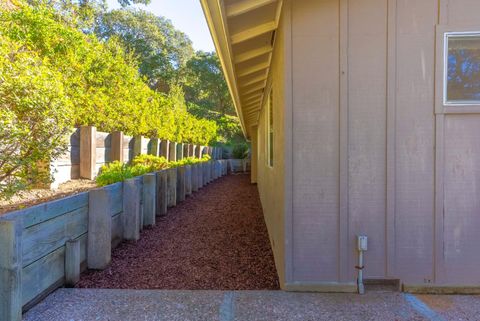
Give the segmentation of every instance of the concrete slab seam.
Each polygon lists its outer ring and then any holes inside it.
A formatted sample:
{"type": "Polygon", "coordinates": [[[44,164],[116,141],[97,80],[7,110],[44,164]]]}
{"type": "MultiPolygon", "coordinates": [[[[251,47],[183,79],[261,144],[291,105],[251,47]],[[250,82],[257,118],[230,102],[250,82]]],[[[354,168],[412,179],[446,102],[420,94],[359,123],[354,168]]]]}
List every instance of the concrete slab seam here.
{"type": "Polygon", "coordinates": [[[224,294],[223,302],[222,303],[220,307],[219,313],[219,317],[220,321],[233,321],[235,318],[235,306],[234,302],[235,296],[234,292],[229,291],[224,294]]]}
{"type": "Polygon", "coordinates": [[[417,312],[429,320],[434,321],[446,321],[445,319],[436,312],[430,308],[430,307],[415,296],[414,295],[409,293],[405,293],[404,296],[409,305],[417,312]]]}

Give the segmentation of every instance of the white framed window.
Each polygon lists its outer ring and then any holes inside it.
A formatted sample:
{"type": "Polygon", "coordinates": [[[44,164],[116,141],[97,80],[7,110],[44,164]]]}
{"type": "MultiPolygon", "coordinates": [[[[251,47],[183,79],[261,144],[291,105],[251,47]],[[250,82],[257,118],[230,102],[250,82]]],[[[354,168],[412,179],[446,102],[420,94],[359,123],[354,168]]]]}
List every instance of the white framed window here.
{"type": "Polygon", "coordinates": [[[444,105],[480,105],[480,32],[462,32],[460,33],[452,32],[450,33],[445,33],[444,48],[444,105]]]}
{"type": "Polygon", "coordinates": [[[437,43],[436,92],[436,113],[480,113],[480,27],[477,29],[456,28],[451,26],[437,26],[437,43]]]}
{"type": "Polygon", "coordinates": [[[274,116],[273,89],[271,89],[268,97],[267,104],[267,115],[266,119],[267,125],[266,123],[267,135],[267,145],[266,143],[267,151],[267,165],[273,169],[274,163],[274,116]]]}

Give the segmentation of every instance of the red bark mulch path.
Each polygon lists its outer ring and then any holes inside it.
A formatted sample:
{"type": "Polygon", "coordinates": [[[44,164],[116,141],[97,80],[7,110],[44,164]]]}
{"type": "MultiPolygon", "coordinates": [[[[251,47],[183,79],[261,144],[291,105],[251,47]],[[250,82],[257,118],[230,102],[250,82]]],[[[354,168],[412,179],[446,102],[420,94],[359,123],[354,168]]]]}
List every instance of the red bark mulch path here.
{"type": "Polygon", "coordinates": [[[156,226],[143,231],[138,242],[125,242],[112,251],[112,264],[104,271],[85,271],[77,287],[91,288],[150,289],[226,290],[269,290],[280,289],[269,240],[256,187],[250,184],[248,175],[230,175],[219,179],[195,193],[184,202],[169,210],[167,216],[162,218],[158,217],[156,226]]]}

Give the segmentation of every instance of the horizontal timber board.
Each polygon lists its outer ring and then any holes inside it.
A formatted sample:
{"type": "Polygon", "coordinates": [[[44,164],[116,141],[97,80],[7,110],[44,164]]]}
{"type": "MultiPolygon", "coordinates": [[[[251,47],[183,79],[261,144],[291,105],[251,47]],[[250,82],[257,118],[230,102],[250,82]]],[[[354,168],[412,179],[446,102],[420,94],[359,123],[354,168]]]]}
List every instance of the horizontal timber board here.
{"type": "Polygon", "coordinates": [[[36,225],[24,230],[22,234],[22,260],[23,266],[27,266],[33,262],[45,256],[66,244],[67,240],[74,239],[87,232],[88,224],[88,207],[81,208],[36,225]]]}
{"type": "Polygon", "coordinates": [[[20,210],[3,215],[0,220],[4,220],[21,219],[23,223],[23,228],[28,228],[32,226],[46,221],[83,207],[88,206],[88,192],[84,192],[79,194],[37,205],[31,207],[26,209],[20,210]]]}
{"type": "MultiPolygon", "coordinates": [[[[65,245],[64,245],[46,256],[22,269],[22,301],[23,305],[26,305],[37,297],[43,294],[46,290],[51,289],[52,285],[57,283],[64,278],[65,245]]],[[[85,261],[86,257],[86,249],[87,233],[79,237],[81,244],[81,262],[85,261]]]]}

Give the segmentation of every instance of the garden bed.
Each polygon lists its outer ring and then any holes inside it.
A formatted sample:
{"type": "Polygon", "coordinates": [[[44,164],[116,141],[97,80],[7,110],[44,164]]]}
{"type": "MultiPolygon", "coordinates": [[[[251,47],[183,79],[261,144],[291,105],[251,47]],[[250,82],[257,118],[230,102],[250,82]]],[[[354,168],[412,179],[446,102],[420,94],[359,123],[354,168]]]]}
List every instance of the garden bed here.
{"type": "Polygon", "coordinates": [[[6,200],[0,200],[0,215],[17,210],[27,208],[39,204],[62,198],[73,195],[96,188],[97,186],[95,181],[90,180],[78,179],[76,180],[72,180],[59,185],[58,189],[34,189],[18,192],[13,198],[6,200]]]}

